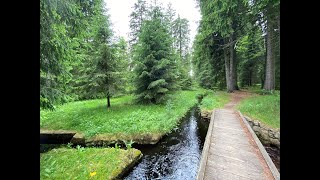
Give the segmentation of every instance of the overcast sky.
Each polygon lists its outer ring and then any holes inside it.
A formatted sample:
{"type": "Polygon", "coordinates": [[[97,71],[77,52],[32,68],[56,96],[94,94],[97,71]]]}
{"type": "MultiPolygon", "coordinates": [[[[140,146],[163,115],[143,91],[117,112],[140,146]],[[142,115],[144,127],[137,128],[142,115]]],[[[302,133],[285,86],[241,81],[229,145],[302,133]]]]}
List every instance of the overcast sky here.
{"type": "MultiPolygon", "coordinates": [[[[114,32],[118,35],[125,37],[126,40],[128,40],[128,33],[130,32],[129,25],[129,20],[130,20],[129,16],[133,9],[132,8],[137,0],[103,0],[106,2],[109,14],[110,14],[114,32]]],[[[157,2],[160,2],[167,7],[167,5],[170,1],[172,4],[172,8],[176,10],[176,15],[179,14],[181,18],[185,18],[189,20],[190,32],[190,38],[192,42],[196,34],[198,23],[200,20],[200,13],[199,8],[196,7],[196,0],[157,0],[157,2]]],[[[147,0],[148,3],[152,0],[147,0]]]]}

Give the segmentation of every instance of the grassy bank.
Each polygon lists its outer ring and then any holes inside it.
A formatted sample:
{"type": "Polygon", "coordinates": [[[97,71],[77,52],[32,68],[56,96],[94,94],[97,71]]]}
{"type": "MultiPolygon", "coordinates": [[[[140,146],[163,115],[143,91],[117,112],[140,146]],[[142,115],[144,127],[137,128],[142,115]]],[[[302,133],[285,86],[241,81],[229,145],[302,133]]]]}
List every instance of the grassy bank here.
{"type": "Polygon", "coordinates": [[[224,106],[224,105],[230,101],[230,95],[227,93],[222,91],[218,91],[216,92],[212,92],[208,94],[208,95],[204,97],[200,106],[201,111],[210,111],[216,108],[220,108],[224,106]]]}
{"type": "Polygon", "coordinates": [[[258,120],[263,123],[273,128],[280,128],[280,94],[281,93],[277,92],[275,94],[271,95],[257,95],[244,100],[236,107],[241,111],[241,113],[251,118],[258,120]]]}
{"type": "Polygon", "coordinates": [[[140,150],[132,149],[127,150],[112,148],[80,148],[76,149],[66,148],[60,148],[58,149],[54,149],[48,152],[40,154],[40,179],[107,179],[112,179],[118,176],[128,165],[134,161],[136,161],[141,154],[140,150]]]}
{"type": "Polygon", "coordinates": [[[163,105],[138,105],[133,103],[133,96],[124,96],[111,99],[111,108],[107,109],[106,104],[106,99],[101,99],[75,102],[69,103],[56,108],[56,111],[40,111],[40,127],[44,129],[49,129],[56,130],[60,129],[69,130],[74,130],[83,133],[87,137],[91,137],[98,134],[110,133],[111,134],[126,134],[131,135],[145,133],[160,133],[162,134],[170,132],[177,124],[178,120],[193,106],[197,103],[196,95],[204,92],[204,90],[198,90],[196,91],[179,91],[172,95],[170,101],[163,105]]]}

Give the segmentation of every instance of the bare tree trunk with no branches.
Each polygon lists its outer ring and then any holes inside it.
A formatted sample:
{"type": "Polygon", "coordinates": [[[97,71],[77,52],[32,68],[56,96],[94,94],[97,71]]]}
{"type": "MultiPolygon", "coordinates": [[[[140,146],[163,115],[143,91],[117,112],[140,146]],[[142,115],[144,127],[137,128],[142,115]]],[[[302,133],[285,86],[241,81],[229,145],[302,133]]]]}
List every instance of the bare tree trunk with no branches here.
{"type": "Polygon", "coordinates": [[[271,17],[269,16],[267,20],[267,48],[266,46],[267,50],[266,67],[265,76],[264,89],[268,91],[274,90],[275,86],[275,72],[274,47],[273,39],[274,33],[274,25],[273,27],[274,22],[273,22],[271,17]]]}

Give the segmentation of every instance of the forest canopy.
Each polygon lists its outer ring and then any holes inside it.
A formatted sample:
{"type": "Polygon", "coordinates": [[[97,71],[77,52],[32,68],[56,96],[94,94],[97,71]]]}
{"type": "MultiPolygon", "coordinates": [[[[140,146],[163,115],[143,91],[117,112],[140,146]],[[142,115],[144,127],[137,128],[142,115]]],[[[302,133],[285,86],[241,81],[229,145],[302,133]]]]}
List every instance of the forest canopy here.
{"type": "Polygon", "coordinates": [[[229,92],[250,86],[259,85],[265,92],[272,92],[280,89],[280,27],[279,0],[234,0],[230,1],[216,0],[196,0],[202,17],[199,23],[198,31],[194,41],[190,42],[190,27],[188,19],[180,17],[170,4],[166,6],[155,1],[150,2],[142,0],[138,0],[133,6],[130,16],[130,32],[129,39],[115,35],[107,10],[108,6],[103,0],[82,1],[76,0],[63,1],[53,0],[40,0],[40,107],[46,109],[54,109],[55,105],[73,101],[101,98],[106,98],[107,107],[113,105],[109,98],[126,94],[135,94],[136,103],[164,103],[169,95],[178,90],[185,90],[197,86],[209,89],[220,89],[229,92]]]}

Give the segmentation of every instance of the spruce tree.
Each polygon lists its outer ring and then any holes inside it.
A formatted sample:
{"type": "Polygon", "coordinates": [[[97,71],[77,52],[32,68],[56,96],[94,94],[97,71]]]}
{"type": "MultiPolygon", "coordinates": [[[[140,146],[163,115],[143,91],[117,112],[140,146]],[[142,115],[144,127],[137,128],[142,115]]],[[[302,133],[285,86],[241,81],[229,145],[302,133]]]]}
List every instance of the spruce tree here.
{"type": "Polygon", "coordinates": [[[137,47],[135,50],[135,60],[137,64],[135,70],[136,76],[135,81],[136,85],[136,89],[135,93],[137,98],[137,101],[143,103],[162,103],[166,99],[166,95],[176,87],[175,81],[176,77],[175,71],[176,67],[173,57],[172,48],[171,50],[172,39],[170,36],[168,27],[162,11],[159,6],[155,6],[150,13],[150,20],[146,20],[143,24],[139,35],[137,47]]]}
{"type": "Polygon", "coordinates": [[[113,34],[112,30],[110,28],[109,16],[104,16],[106,15],[101,14],[100,18],[97,19],[99,25],[96,32],[93,42],[95,50],[93,54],[93,69],[89,71],[88,82],[88,88],[89,92],[93,97],[106,96],[107,98],[107,107],[110,107],[110,99],[120,88],[121,82],[119,64],[115,55],[116,48],[111,42],[111,38],[113,34]]]}

